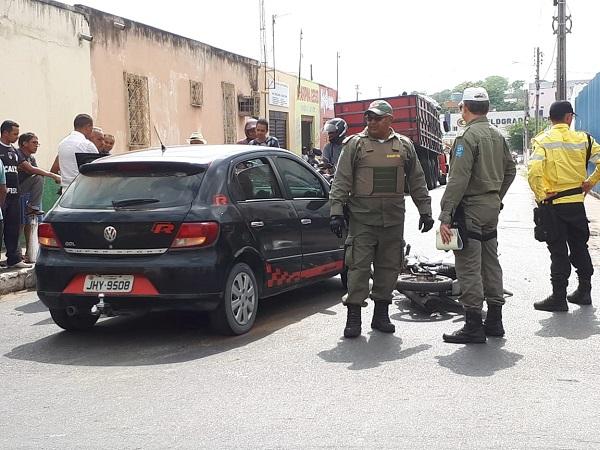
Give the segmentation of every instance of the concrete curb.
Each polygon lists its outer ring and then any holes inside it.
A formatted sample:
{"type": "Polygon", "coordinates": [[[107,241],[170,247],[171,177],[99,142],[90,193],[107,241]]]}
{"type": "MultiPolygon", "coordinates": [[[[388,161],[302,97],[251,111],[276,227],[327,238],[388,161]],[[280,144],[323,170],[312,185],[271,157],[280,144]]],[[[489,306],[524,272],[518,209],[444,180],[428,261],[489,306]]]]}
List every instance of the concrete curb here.
{"type": "Polygon", "coordinates": [[[34,268],[29,268],[0,272],[0,296],[23,290],[36,288],[36,278],[34,268]]]}

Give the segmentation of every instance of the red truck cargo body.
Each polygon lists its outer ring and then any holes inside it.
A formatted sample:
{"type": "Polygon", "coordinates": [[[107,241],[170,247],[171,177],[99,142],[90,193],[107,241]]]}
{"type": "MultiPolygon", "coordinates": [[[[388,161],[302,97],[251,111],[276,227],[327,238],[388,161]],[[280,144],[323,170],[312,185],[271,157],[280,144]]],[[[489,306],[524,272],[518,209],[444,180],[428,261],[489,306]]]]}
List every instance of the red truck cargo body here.
{"type": "MultiPolygon", "coordinates": [[[[424,97],[417,95],[402,96],[383,98],[393,107],[393,119],[392,128],[397,132],[410,138],[414,144],[436,153],[442,153],[441,128],[436,107],[424,97]]],[[[376,99],[334,103],[335,117],[344,119],[348,125],[348,135],[357,133],[363,130],[366,125],[364,119],[364,114],[370,103],[376,99]]]]}
{"type": "MultiPolygon", "coordinates": [[[[436,104],[421,95],[405,95],[401,96],[384,98],[392,106],[393,112],[392,128],[397,132],[410,138],[413,142],[422,167],[424,172],[428,188],[433,189],[439,184],[445,184],[447,176],[447,166],[442,141],[442,132],[439,119],[439,112],[436,104]]],[[[373,99],[334,103],[335,117],[344,119],[348,125],[348,135],[356,134],[365,128],[364,114],[373,99]]]]}

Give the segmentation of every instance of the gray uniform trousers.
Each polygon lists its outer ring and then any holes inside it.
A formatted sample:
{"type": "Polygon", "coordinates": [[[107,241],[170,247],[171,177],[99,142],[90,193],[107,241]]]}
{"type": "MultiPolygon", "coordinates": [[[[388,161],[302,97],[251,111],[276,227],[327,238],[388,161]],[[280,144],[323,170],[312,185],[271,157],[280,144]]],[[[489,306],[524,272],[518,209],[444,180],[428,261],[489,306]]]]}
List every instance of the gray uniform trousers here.
{"type": "MultiPolygon", "coordinates": [[[[484,299],[490,305],[504,305],[502,272],[497,253],[497,237],[486,240],[479,240],[469,237],[468,244],[463,250],[454,251],[457,277],[461,290],[459,300],[465,309],[478,310],[482,309],[484,299]]],[[[484,235],[494,232],[497,227],[500,208],[500,200],[498,196],[483,195],[485,196],[470,197],[463,199],[462,203],[464,208],[467,228],[469,232],[484,235]]]]}
{"type": "Polygon", "coordinates": [[[343,303],[347,305],[352,304],[366,306],[365,300],[370,297],[375,302],[392,303],[392,292],[395,288],[401,264],[403,245],[403,224],[386,227],[367,225],[354,220],[350,220],[349,229],[349,234],[346,240],[346,249],[345,262],[348,269],[348,294],[343,303]],[[369,292],[369,282],[371,275],[371,262],[373,266],[373,286],[369,292]]]}
{"type": "Polygon", "coordinates": [[[19,191],[22,194],[30,193],[29,201],[29,205],[37,208],[41,209],[42,204],[42,200],[44,181],[44,177],[39,175],[32,175],[20,183],[19,191]]]}

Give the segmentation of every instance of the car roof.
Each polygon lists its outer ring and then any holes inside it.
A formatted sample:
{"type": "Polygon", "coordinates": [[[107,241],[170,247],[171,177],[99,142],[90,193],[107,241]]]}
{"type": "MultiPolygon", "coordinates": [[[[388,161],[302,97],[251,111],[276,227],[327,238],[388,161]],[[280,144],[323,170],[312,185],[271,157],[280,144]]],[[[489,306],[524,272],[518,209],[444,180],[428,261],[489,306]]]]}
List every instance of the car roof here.
{"type": "Polygon", "coordinates": [[[198,164],[209,164],[214,161],[230,158],[248,153],[271,153],[294,154],[287,150],[270,147],[243,145],[215,145],[198,144],[194,145],[168,146],[164,152],[159,148],[153,148],[112,155],[95,160],[89,164],[100,164],[109,162],[113,163],[124,162],[184,162],[198,164]]]}

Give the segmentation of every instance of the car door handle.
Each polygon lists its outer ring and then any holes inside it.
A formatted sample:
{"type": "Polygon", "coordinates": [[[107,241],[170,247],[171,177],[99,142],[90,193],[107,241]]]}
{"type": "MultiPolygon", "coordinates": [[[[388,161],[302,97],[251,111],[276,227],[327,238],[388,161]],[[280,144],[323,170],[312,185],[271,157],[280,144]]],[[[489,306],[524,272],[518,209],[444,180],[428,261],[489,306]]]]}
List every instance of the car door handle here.
{"type": "Polygon", "coordinates": [[[255,228],[259,228],[264,226],[264,222],[262,221],[252,221],[251,223],[250,221],[250,226],[255,228]]]}
{"type": "Polygon", "coordinates": [[[301,219],[301,224],[306,225],[311,224],[312,222],[312,220],[307,218],[303,218],[305,219],[301,219]]]}

